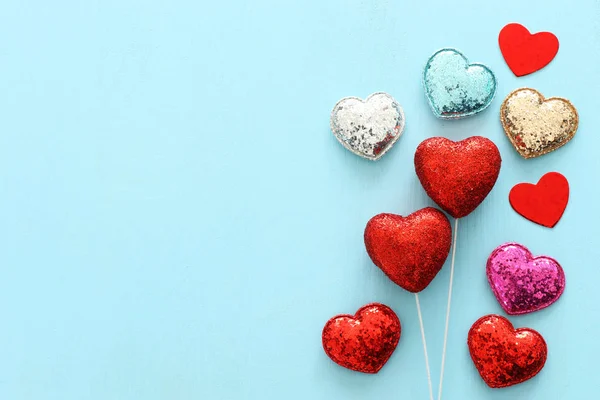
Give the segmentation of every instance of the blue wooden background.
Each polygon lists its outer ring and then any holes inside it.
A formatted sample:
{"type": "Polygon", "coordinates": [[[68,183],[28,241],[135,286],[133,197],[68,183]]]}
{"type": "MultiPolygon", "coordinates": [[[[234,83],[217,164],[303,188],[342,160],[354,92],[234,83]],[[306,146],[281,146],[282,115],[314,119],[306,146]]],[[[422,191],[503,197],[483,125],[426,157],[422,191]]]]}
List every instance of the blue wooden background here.
{"type": "MultiPolygon", "coordinates": [[[[3,273],[0,282],[0,398],[13,400],[220,399],[427,399],[427,388],[414,296],[393,285],[367,258],[361,237],[367,219],[380,212],[407,214],[430,204],[414,173],[413,150],[425,138],[440,135],[456,140],[482,134],[499,146],[504,164],[496,187],[482,206],[459,223],[456,278],[443,399],[578,399],[594,397],[599,352],[598,247],[597,175],[600,165],[598,64],[600,60],[599,4],[594,0],[538,0],[401,2],[388,0],[227,0],[217,1],[101,0],[28,1],[4,3],[0,15],[0,263],[3,273]],[[561,301],[544,311],[510,320],[541,331],[550,349],[547,365],[536,379],[509,389],[491,390],[480,380],[469,358],[465,338],[471,323],[484,314],[501,312],[485,280],[484,263],[491,250],[505,241],[516,241],[559,260],[567,273],[567,289],[561,301]],[[326,320],[337,313],[350,313],[372,300],[390,305],[401,318],[404,333],[396,352],[378,375],[361,375],[334,365],[321,350],[320,333],[326,320]],[[501,101],[511,90],[528,85],[547,95],[570,98],[580,112],[581,122],[577,136],[565,148],[535,160],[522,160],[506,140],[497,116],[501,101]],[[421,70],[432,52],[446,45],[460,49],[472,60],[488,64],[499,77],[498,97],[486,112],[468,120],[443,122],[432,117],[421,87],[421,70]],[[408,123],[404,135],[390,152],[377,163],[362,160],[342,148],[329,131],[329,110],[344,96],[364,96],[386,90],[403,105],[408,123]],[[511,210],[506,196],[513,185],[555,170],[569,178],[572,197],[562,221],[551,231],[528,222],[511,210]],[[550,66],[533,75],[516,79],[505,65],[496,43],[499,30],[509,22],[521,22],[534,31],[551,30],[561,39],[561,50],[550,66]]],[[[438,382],[448,276],[447,266],[421,296],[435,388],[438,382]]]]}

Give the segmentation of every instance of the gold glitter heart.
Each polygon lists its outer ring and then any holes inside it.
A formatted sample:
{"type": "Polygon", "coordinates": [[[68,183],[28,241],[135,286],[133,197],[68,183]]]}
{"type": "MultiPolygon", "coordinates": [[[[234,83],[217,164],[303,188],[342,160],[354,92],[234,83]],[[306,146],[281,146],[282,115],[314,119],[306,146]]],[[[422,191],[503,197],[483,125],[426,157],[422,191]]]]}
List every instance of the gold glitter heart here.
{"type": "Polygon", "coordinates": [[[577,130],[579,121],[577,110],[567,99],[554,97],[545,99],[543,95],[535,89],[527,88],[522,88],[514,91],[507,96],[500,109],[500,119],[507,136],[519,154],[525,158],[534,158],[551,152],[563,146],[573,138],[577,130]]]}

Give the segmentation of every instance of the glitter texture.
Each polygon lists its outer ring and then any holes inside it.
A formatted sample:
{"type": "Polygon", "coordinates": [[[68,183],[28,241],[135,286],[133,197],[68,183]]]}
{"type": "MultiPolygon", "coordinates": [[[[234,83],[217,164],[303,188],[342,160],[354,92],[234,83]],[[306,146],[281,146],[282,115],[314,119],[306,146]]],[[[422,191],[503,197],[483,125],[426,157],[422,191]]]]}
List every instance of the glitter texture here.
{"type": "Polygon", "coordinates": [[[468,334],[468,347],[473,361],[482,378],[489,387],[496,388],[506,387],[521,383],[537,375],[543,367],[547,358],[547,345],[541,334],[534,330],[527,328],[515,329],[508,319],[497,315],[489,315],[481,318],[473,324],[468,334]]]}
{"type": "Polygon", "coordinates": [[[487,277],[493,292],[504,311],[510,315],[517,315],[529,313],[548,307],[559,299],[565,289],[565,274],[558,262],[551,258],[544,256],[534,258],[527,248],[517,243],[509,243],[500,246],[493,251],[487,261],[487,277]]]}
{"type": "Polygon", "coordinates": [[[345,148],[362,157],[372,160],[376,160],[380,158],[389,150],[402,134],[405,124],[405,119],[402,107],[387,93],[375,93],[364,100],[354,97],[348,97],[341,100],[336,104],[331,114],[331,129],[337,139],[345,148]]]}
{"type": "Polygon", "coordinates": [[[509,202],[515,211],[532,222],[551,228],[555,226],[561,218],[567,206],[569,198],[569,187],[568,180],[561,174],[557,172],[549,172],[542,177],[537,184],[525,183],[521,183],[514,186],[509,193],[509,202]]]}
{"type": "Polygon", "coordinates": [[[525,158],[531,158],[541,156],[557,149],[564,145],[572,139],[577,131],[579,120],[577,110],[568,100],[560,98],[551,98],[545,99],[542,94],[532,88],[521,88],[508,95],[501,106],[500,117],[502,125],[509,139],[519,154],[525,158]]]}
{"type": "Polygon", "coordinates": [[[419,292],[425,289],[441,269],[450,251],[452,233],[450,224],[447,218],[441,211],[429,207],[420,210],[406,217],[393,214],[378,214],[367,223],[364,234],[364,239],[367,252],[375,265],[379,267],[394,283],[411,292],[419,292]]]}
{"type": "Polygon", "coordinates": [[[422,185],[429,197],[443,209],[455,218],[461,218],[471,213],[486,197],[493,187],[499,175],[501,164],[501,156],[495,144],[487,138],[476,136],[457,142],[440,137],[436,137],[425,140],[418,147],[416,151],[414,161],[416,173],[422,185]]]}
{"type": "Polygon", "coordinates": [[[485,65],[476,63],[470,64],[465,56],[455,49],[442,49],[437,52],[428,60],[424,72],[424,85],[427,98],[434,113],[438,118],[449,119],[454,119],[466,117],[479,113],[490,105],[496,92],[497,83],[493,72],[485,65]]]}
{"type": "Polygon", "coordinates": [[[385,364],[396,348],[401,335],[401,326],[399,318],[389,307],[378,303],[371,303],[360,308],[355,315],[339,315],[332,318],[326,323],[322,333],[322,342],[325,352],[335,363],[352,370],[365,373],[377,373],[385,364]]]}

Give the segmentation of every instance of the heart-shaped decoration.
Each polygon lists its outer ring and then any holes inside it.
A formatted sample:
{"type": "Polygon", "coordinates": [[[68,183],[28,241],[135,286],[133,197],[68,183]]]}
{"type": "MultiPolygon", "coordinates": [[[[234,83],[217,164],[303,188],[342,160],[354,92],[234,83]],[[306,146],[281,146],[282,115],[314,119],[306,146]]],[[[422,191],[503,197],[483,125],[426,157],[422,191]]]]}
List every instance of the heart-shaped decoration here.
{"type": "Polygon", "coordinates": [[[520,24],[516,23],[512,23],[505,26],[501,31],[499,35],[499,45],[503,56],[507,64],[513,73],[518,77],[530,74],[543,68],[553,60],[559,49],[559,42],[557,37],[553,34],[549,32],[540,32],[532,35],[527,28],[520,24]]]}
{"type": "Polygon", "coordinates": [[[527,328],[515,329],[508,319],[497,315],[489,315],[481,318],[473,324],[468,334],[467,342],[471,357],[480,375],[487,385],[493,388],[506,387],[521,383],[532,378],[539,373],[545,364],[547,357],[547,346],[545,340],[537,331],[527,328]]]}
{"type": "Polygon", "coordinates": [[[514,210],[527,219],[538,224],[551,228],[555,226],[563,215],[569,200],[569,185],[567,179],[561,174],[557,172],[550,172],[541,177],[537,184],[523,183],[518,184],[512,188],[509,194],[509,201],[514,210]]]}
{"type": "Polygon", "coordinates": [[[355,97],[348,97],[341,100],[336,104],[331,114],[331,129],[338,141],[347,149],[359,156],[372,160],[378,160],[392,147],[402,134],[405,124],[405,119],[402,107],[393,97],[386,93],[374,93],[365,100],[355,97]]]}
{"type": "Polygon", "coordinates": [[[361,307],[354,316],[350,315],[339,315],[332,318],[326,323],[322,333],[322,342],[325,352],[333,361],[339,365],[352,370],[365,373],[376,373],[385,365],[397,346],[401,335],[401,325],[399,319],[392,309],[382,304],[373,303],[361,307]]]}
{"type": "Polygon", "coordinates": [[[441,269],[450,251],[452,233],[449,221],[443,213],[429,206],[405,217],[393,214],[380,214],[373,217],[367,224],[364,234],[364,239],[367,252],[374,264],[380,268],[392,281],[406,290],[416,293],[425,289],[441,269]]]}
{"type": "Polygon", "coordinates": [[[500,115],[502,125],[509,139],[519,154],[525,158],[531,158],[543,155],[560,148],[573,138],[578,128],[579,120],[577,110],[568,100],[556,97],[545,99],[543,95],[535,89],[527,88],[522,88],[514,91],[508,95],[501,106],[500,115]]]}
{"type": "Polygon", "coordinates": [[[454,142],[442,137],[434,137],[421,142],[416,151],[414,161],[416,173],[422,185],[429,197],[443,209],[455,218],[460,218],[469,214],[482,202],[492,189],[499,175],[502,160],[498,149],[494,143],[485,137],[475,136],[458,142],[454,142]]]}
{"type": "Polygon", "coordinates": [[[490,105],[496,92],[497,82],[494,74],[487,66],[477,63],[469,63],[468,59],[457,50],[447,48],[438,51],[428,60],[424,72],[424,87],[430,105],[436,117],[444,119],[455,119],[470,116],[482,111],[490,105]]]}
{"type": "Polygon", "coordinates": [[[488,281],[494,294],[504,311],[510,315],[519,315],[537,311],[549,306],[558,300],[564,291],[565,285],[565,274],[559,263],[554,259],[545,256],[533,257],[529,250],[522,245],[515,243],[507,243],[496,248],[488,258],[486,270],[488,281]]]}

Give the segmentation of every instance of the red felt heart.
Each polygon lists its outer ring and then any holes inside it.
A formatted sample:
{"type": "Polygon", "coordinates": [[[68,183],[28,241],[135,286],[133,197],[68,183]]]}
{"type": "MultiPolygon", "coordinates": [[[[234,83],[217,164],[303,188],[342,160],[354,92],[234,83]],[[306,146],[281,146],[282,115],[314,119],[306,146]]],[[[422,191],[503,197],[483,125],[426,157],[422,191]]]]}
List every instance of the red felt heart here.
{"type": "Polygon", "coordinates": [[[354,316],[350,315],[339,315],[332,318],[326,323],[322,333],[322,342],[325,352],[333,361],[342,366],[362,373],[376,373],[383,367],[394,351],[399,341],[401,334],[401,326],[399,318],[389,307],[378,303],[372,303],[359,309],[354,316]]]}
{"type": "Polygon", "coordinates": [[[516,76],[523,76],[538,71],[550,63],[556,55],[559,49],[559,42],[556,36],[549,32],[540,32],[532,35],[524,26],[516,23],[512,23],[505,26],[501,31],[499,35],[499,43],[502,54],[509,67],[516,76]]]}
{"type": "Polygon", "coordinates": [[[515,211],[527,219],[538,224],[551,228],[555,226],[562,216],[566,208],[569,197],[569,185],[567,179],[561,174],[557,172],[550,172],[541,177],[537,184],[523,183],[518,184],[512,188],[509,194],[509,200],[511,205],[515,211]]]}
{"type": "Polygon", "coordinates": [[[457,142],[441,137],[434,137],[421,142],[416,151],[414,161],[417,175],[428,196],[443,209],[455,218],[460,218],[469,214],[482,202],[492,189],[498,177],[501,165],[501,156],[495,144],[487,138],[476,136],[457,142]]]}
{"type": "Polygon", "coordinates": [[[480,375],[487,385],[493,388],[498,388],[510,386],[520,383],[532,378],[542,370],[547,358],[547,345],[541,334],[534,330],[527,328],[515,329],[508,319],[497,315],[489,315],[481,318],[474,323],[469,332],[467,341],[471,357],[480,375]]]}
{"type": "Polygon", "coordinates": [[[447,218],[441,211],[429,207],[420,210],[406,217],[393,214],[378,214],[367,223],[364,234],[364,239],[367,252],[374,264],[380,268],[392,281],[408,291],[416,293],[425,289],[441,269],[449,253],[452,233],[450,224],[447,218]]]}

